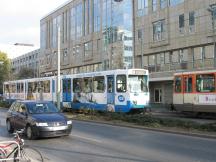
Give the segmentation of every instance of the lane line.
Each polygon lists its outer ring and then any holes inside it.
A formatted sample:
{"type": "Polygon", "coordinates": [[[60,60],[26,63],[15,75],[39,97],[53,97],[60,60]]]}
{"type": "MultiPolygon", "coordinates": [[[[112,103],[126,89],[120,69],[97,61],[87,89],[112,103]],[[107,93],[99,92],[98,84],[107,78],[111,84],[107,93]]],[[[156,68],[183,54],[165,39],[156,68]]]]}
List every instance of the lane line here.
{"type": "Polygon", "coordinates": [[[99,143],[103,143],[101,142],[103,141],[92,138],[90,138],[78,135],[73,135],[71,136],[83,139],[90,141],[93,141],[99,143]]]}

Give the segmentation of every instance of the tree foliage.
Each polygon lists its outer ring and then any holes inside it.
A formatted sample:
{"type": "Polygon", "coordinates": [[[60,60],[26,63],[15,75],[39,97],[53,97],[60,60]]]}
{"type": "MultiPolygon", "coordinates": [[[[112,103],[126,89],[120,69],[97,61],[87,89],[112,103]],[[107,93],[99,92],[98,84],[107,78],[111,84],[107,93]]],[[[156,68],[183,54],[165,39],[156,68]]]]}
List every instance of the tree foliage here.
{"type": "Polygon", "coordinates": [[[4,92],[3,91],[3,82],[7,80],[10,80],[10,60],[8,58],[6,53],[0,51],[0,93],[4,92]]]}
{"type": "Polygon", "coordinates": [[[33,78],[34,76],[34,70],[30,68],[24,67],[26,68],[21,68],[17,76],[18,79],[22,79],[33,78]]]}

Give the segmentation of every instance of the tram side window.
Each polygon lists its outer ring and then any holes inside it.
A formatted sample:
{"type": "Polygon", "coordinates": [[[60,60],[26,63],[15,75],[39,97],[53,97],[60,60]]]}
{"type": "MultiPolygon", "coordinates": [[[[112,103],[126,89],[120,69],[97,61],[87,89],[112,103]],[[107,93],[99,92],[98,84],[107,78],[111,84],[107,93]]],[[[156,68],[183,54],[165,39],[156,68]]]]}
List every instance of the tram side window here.
{"type": "Polygon", "coordinates": [[[23,93],[24,89],[23,83],[20,83],[20,93],[23,93]]]}
{"type": "Polygon", "coordinates": [[[116,83],[117,91],[118,92],[126,92],[126,75],[117,75],[116,83]]]}
{"type": "Polygon", "coordinates": [[[185,80],[185,86],[184,89],[185,87],[184,91],[188,93],[191,93],[192,91],[192,77],[188,77],[190,78],[185,78],[184,82],[185,80]]]}
{"type": "Polygon", "coordinates": [[[104,86],[105,88],[104,83],[104,77],[102,76],[97,76],[99,77],[94,77],[93,80],[93,92],[98,93],[103,93],[104,91],[104,86]]]}
{"type": "Polygon", "coordinates": [[[92,92],[92,78],[85,78],[83,79],[84,83],[83,88],[84,93],[88,93],[92,92]]]}
{"type": "Polygon", "coordinates": [[[33,84],[34,83],[30,82],[28,84],[28,93],[33,93],[33,84]]]}
{"type": "Polygon", "coordinates": [[[73,92],[78,93],[82,91],[82,79],[78,78],[74,79],[73,80],[73,92]]]}
{"type": "Polygon", "coordinates": [[[181,91],[181,79],[182,81],[181,77],[176,77],[175,80],[175,91],[176,93],[180,93],[181,91]]]}
{"type": "Polygon", "coordinates": [[[38,83],[36,82],[32,82],[32,89],[33,93],[37,93],[38,87],[38,83]]]}
{"type": "Polygon", "coordinates": [[[48,79],[47,81],[43,81],[44,93],[50,93],[50,81],[48,79]]]}
{"type": "Polygon", "coordinates": [[[201,75],[197,75],[196,78],[196,88],[197,92],[214,92],[215,90],[215,78],[214,74],[199,74],[201,75]]]}
{"type": "Polygon", "coordinates": [[[12,88],[11,92],[14,93],[16,93],[16,84],[12,84],[12,88]]]}
{"type": "Polygon", "coordinates": [[[9,85],[7,84],[3,86],[6,86],[4,87],[4,91],[5,93],[9,93],[9,85]]]}
{"type": "Polygon", "coordinates": [[[17,93],[20,93],[20,83],[17,83],[17,93]]]}

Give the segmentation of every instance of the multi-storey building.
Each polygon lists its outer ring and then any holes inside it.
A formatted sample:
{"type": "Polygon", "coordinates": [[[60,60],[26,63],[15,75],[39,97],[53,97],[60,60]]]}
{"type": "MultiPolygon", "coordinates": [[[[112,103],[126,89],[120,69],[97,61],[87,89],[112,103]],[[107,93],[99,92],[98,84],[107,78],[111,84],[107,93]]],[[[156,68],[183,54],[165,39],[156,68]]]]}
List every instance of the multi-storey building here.
{"type": "Polygon", "coordinates": [[[40,74],[39,70],[40,56],[40,49],[37,49],[20,56],[13,59],[11,59],[11,63],[13,74],[15,74],[15,75],[19,73],[21,69],[26,68],[32,69],[34,72],[34,77],[39,77],[39,72],[40,74]]]}
{"type": "Polygon", "coordinates": [[[215,35],[216,5],[216,0],[117,0],[71,0],[44,17],[41,21],[41,51],[43,58],[41,70],[42,74],[49,74],[54,75],[57,69],[57,57],[58,27],[60,27],[61,66],[61,70],[63,74],[72,73],[85,72],[105,69],[128,68],[132,67],[141,68],[147,68],[151,72],[150,81],[151,102],[156,103],[161,103],[165,105],[172,103],[172,95],[173,73],[177,71],[184,71],[216,68],[215,45],[216,39],[215,35]]]}
{"type": "Polygon", "coordinates": [[[187,71],[216,68],[215,51],[215,32],[214,34],[216,15],[216,0],[136,0],[134,4],[135,8],[134,15],[134,34],[135,38],[134,47],[135,61],[137,66],[147,68],[151,72],[150,81],[151,79],[150,86],[151,102],[158,103],[168,104],[172,103],[173,73],[177,71],[187,71]]]}
{"type": "Polygon", "coordinates": [[[133,48],[132,33],[132,1],[126,0],[128,1],[117,2],[113,0],[71,0],[61,6],[46,16],[41,21],[41,52],[44,57],[41,67],[41,73],[45,75],[54,75],[57,70],[57,57],[58,35],[58,28],[60,28],[61,56],[61,72],[64,74],[93,71],[105,69],[128,68],[132,67],[133,48]]]}

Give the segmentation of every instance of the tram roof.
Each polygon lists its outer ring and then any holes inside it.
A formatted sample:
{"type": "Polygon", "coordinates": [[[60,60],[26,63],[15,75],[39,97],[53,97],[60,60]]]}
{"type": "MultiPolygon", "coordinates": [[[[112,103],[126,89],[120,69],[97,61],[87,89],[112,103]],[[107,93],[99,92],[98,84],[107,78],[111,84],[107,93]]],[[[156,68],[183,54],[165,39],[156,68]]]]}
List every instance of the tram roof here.
{"type": "MultiPolygon", "coordinates": [[[[101,75],[101,76],[105,75],[109,75],[120,74],[125,73],[123,74],[132,73],[134,71],[145,71],[145,74],[148,75],[148,70],[144,69],[115,69],[113,70],[101,71],[85,73],[74,74],[62,75],[61,74],[61,78],[65,78],[69,77],[73,78],[77,77],[81,77],[86,76],[84,77],[93,76],[101,75]]],[[[4,82],[4,84],[14,83],[19,82],[17,83],[26,81],[28,82],[41,81],[43,81],[51,79],[58,77],[56,76],[51,76],[49,77],[33,78],[17,80],[9,81],[4,82]]]]}
{"type": "Polygon", "coordinates": [[[216,69],[212,69],[210,70],[201,70],[191,71],[187,71],[174,73],[174,75],[183,75],[196,74],[210,73],[216,73],[216,69]]]}

